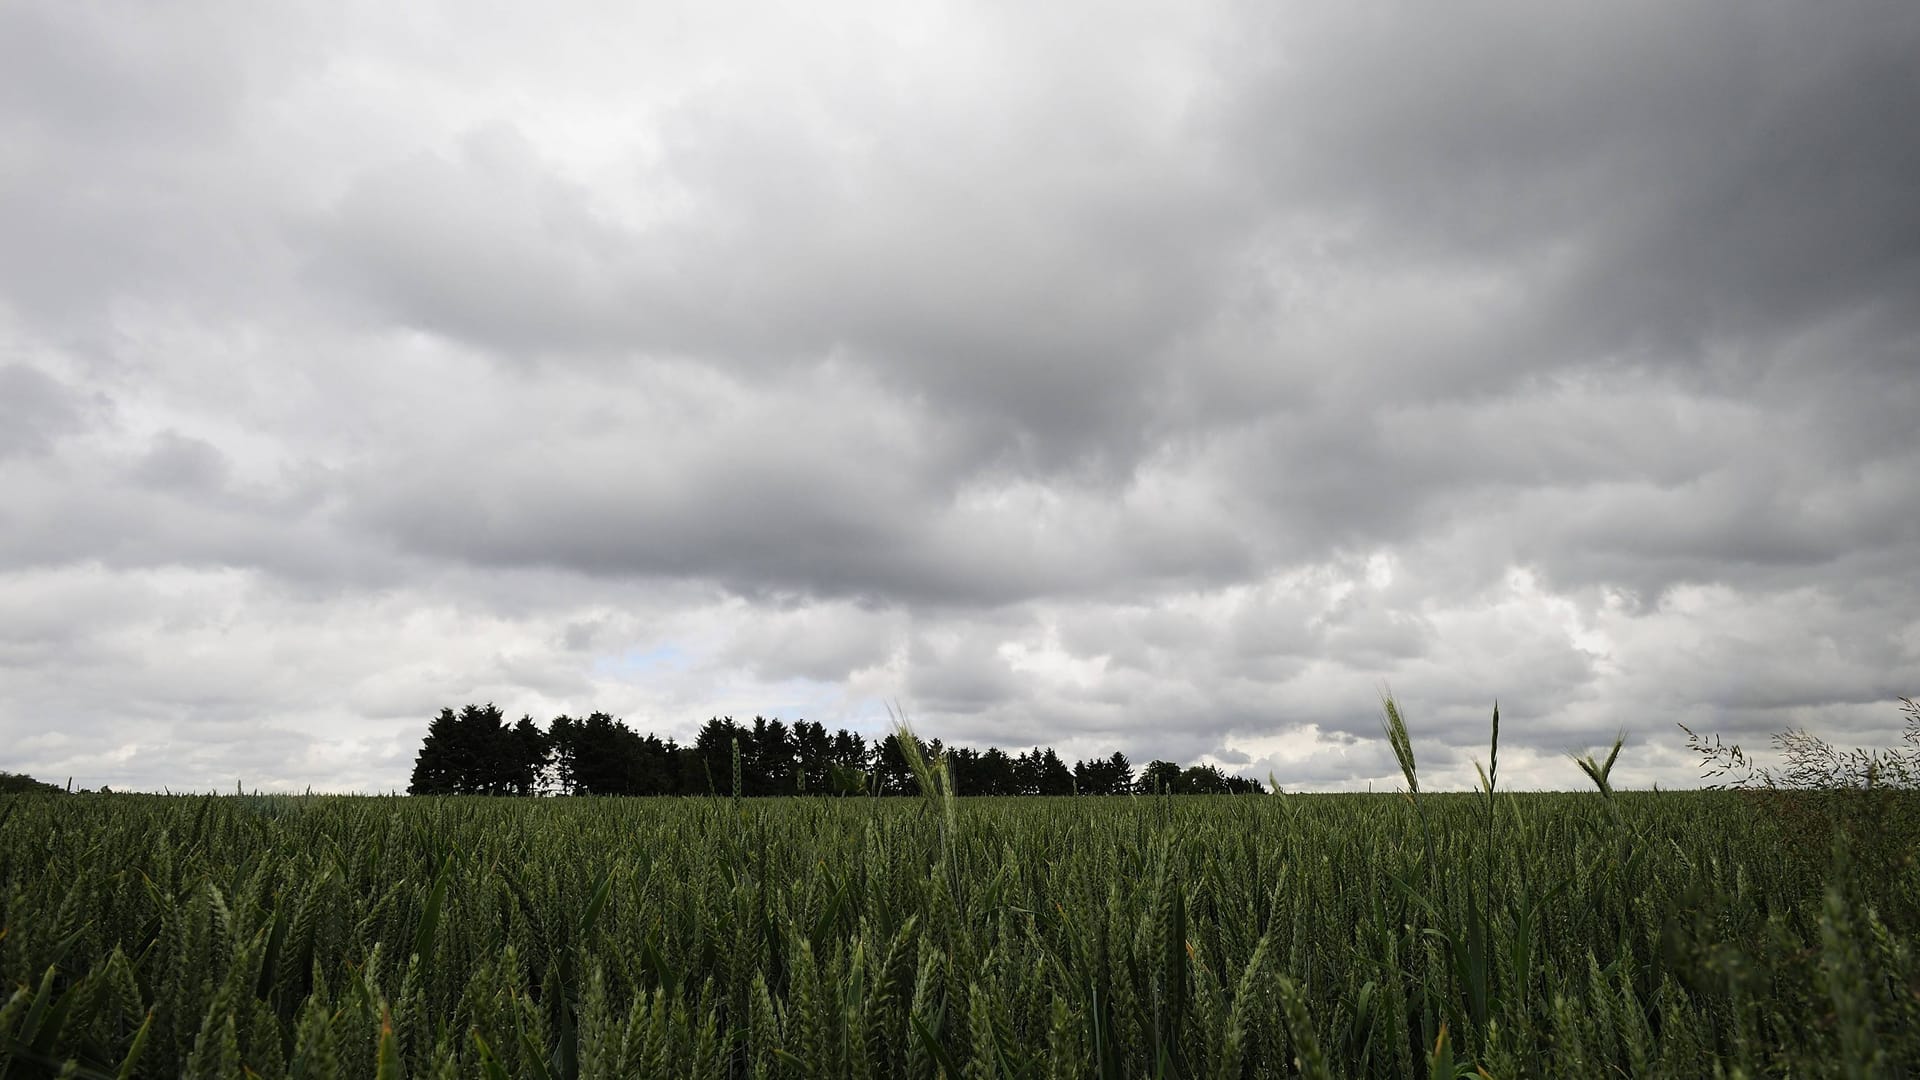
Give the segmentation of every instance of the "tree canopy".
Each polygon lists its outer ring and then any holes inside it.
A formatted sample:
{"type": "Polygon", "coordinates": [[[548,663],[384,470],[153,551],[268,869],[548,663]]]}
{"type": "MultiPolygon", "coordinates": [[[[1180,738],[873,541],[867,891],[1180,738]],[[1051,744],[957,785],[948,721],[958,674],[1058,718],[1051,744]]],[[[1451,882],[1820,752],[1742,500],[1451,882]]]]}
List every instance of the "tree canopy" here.
{"type": "Polygon", "coordinates": [[[39,780],[29,775],[0,771],[0,794],[65,794],[66,790],[58,785],[39,780]]]}
{"type": "Polygon", "coordinates": [[[500,710],[491,703],[484,706],[468,705],[457,714],[450,708],[445,709],[432,721],[417,757],[408,792],[431,794],[534,795],[550,762],[549,736],[528,716],[509,726],[500,710]]]}
{"type": "MultiPolygon", "coordinates": [[[[907,795],[917,788],[897,733],[873,740],[845,728],[831,733],[817,722],[756,718],[746,724],[721,716],[706,721],[690,745],[635,730],[607,713],[555,717],[544,730],[528,715],[509,725],[499,707],[489,704],[444,709],[432,720],[415,760],[409,794],[540,795],[907,795]]],[[[1048,746],[1011,754],[999,748],[945,747],[937,738],[918,747],[925,755],[945,754],[958,792],[963,795],[1244,794],[1264,791],[1257,781],[1225,774],[1215,767],[1156,761],[1138,774],[1124,753],[1068,763],[1048,746]]]]}

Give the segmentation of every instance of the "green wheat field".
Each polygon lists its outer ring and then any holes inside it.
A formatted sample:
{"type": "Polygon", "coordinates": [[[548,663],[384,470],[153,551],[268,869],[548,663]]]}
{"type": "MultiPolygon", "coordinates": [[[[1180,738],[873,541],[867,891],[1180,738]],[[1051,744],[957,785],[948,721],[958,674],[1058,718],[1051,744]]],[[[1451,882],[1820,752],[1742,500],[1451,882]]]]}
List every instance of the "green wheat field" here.
{"type": "MultiPolygon", "coordinates": [[[[489,799],[250,796],[10,796],[0,803],[0,1029],[4,1077],[664,1077],[1875,1076],[1920,1070],[1920,968],[1913,942],[1920,887],[1913,863],[1869,850],[1880,831],[1809,828],[1805,808],[1737,792],[954,799],[924,798],[489,799]]],[[[1873,813],[1912,821],[1912,796],[1888,794],[1873,813]]]]}

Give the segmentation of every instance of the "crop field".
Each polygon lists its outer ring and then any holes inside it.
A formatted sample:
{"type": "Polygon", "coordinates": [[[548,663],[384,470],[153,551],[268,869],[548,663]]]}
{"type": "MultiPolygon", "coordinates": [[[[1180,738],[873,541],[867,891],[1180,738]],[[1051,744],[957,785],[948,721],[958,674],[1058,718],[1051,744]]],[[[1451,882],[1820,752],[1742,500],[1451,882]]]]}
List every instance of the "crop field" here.
{"type": "Polygon", "coordinates": [[[1920,886],[1913,863],[1800,839],[1763,799],[1730,792],[1084,798],[542,799],[229,796],[13,796],[0,801],[0,1062],[4,1077],[1061,1077],[1894,1075],[1920,1070],[1920,966],[1913,947],[1920,886]]]}

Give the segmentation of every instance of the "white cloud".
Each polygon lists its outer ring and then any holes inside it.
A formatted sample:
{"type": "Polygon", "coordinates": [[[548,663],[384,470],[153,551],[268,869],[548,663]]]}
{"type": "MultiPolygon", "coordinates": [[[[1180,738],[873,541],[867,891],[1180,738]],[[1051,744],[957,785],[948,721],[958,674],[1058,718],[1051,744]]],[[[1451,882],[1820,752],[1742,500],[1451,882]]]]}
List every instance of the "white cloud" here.
{"type": "Polygon", "coordinates": [[[1629,732],[1628,782],[1689,782],[1677,722],[1748,739],[1801,723],[1846,742],[1891,738],[1895,695],[1920,691],[1920,453],[1905,436],[1920,398],[1914,316],[1920,158],[1898,134],[1920,102],[1920,17],[1863,2],[1825,11],[1476,3],[1450,13],[1149,3],[1023,8],[917,2],[785,9],[746,1],[702,5],[580,5],[536,14],[457,7],[189,5],[158,18],[32,2],[0,12],[0,709],[10,768],[119,786],[396,788],[432,711],[489,697],[514,714],[605,709],[682,738],[710,714],[780,714],[873,729],[898,697],[923,731],[957,741],[1210,761],[1299,788],[1394,783],[1378,734],[1376,693],[1390,683],[1409,708],[1424,769],[1464,785],[1498,696],[1514,784],[1575,784],[1563,754],[1629,732]]]}

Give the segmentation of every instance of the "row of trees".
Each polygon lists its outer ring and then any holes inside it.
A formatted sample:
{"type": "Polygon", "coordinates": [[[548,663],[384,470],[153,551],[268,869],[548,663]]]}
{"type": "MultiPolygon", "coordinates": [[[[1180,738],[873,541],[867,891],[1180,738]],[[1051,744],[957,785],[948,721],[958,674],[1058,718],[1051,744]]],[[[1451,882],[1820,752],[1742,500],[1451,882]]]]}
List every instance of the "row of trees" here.
{"type": "MultiPolygon", "coordinates": [[[[492,703],[444,710],[432,721],[418,753],[408,790],[410,794],[579,795],[902,795],[916,792],[913,776],[897,734],[874,740],[843,729],[830,733],[819,723],[760,718],[741,724],[729,717],[709,719],[689,746],[635,730],[599,711],[584,718],[557,716],[544,731],[529,715],[511,724],[492,703]]],[[[922,753],[947,755],[957,792],[966,795],[1244,794],[1264,791],[1259,782],[1226,774],[1210,764],[1186,767],[1157,759],[1138,771],[1123,753],[1068,764],[1052,748],[1039,747],[1012,755],[998,748],[946,747],[937,739],[921,744],[922,753]]]]}
{"type": "Polygon", "coordinates": [[[66,790],[58,785],[38,780],[29,775],[4,771],[0,771],[0,795],[9,794],[66,794],[66,790]]]}

